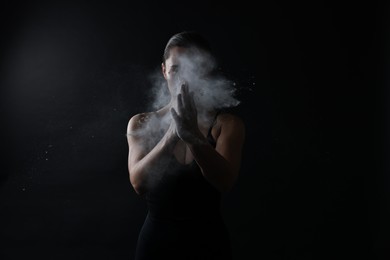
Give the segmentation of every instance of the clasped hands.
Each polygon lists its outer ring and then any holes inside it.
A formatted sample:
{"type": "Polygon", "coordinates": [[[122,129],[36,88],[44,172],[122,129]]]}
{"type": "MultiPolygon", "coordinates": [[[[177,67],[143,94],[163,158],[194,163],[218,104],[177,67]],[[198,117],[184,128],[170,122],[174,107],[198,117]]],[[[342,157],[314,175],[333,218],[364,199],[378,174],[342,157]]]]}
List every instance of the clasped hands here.
{"type": "Polygon", "coordinates": [[[197,110],[194,99],[194,92],[189,92],[188,85],[185,83],[181,85],[180,92],[177,97],[177,111],[172,106],[171,110],[171,114],[174,122],[176,126],[176,132],[177,136],[185,142],[191,144],[202,142],[204,138],[200,130],[199,129],[197,117],[197,110]]]}

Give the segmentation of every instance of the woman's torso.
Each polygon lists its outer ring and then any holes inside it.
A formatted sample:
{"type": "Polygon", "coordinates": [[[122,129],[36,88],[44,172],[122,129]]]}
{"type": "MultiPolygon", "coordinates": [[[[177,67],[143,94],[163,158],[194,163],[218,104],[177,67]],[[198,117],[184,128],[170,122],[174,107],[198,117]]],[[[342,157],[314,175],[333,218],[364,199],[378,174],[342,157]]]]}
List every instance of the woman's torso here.
{"type": "MultiPolygon", "coordinates": [[[[219,217],[220,201],[220,194],[203,176],[200,169],[187,146],[183,142],[179,142],[175,149],[175,151],[170,158],[168,165],[164,172],[151,190],[147,193],[145,197],[148,204],[150,214],[154,217],[177,220],[187,220],[194,219],[201,220],[219,217]]],[[[217,115],[204,133],[211,145],[215,147],[216,143],[212,135],[212,128],[215,124],[217,115]]]]}

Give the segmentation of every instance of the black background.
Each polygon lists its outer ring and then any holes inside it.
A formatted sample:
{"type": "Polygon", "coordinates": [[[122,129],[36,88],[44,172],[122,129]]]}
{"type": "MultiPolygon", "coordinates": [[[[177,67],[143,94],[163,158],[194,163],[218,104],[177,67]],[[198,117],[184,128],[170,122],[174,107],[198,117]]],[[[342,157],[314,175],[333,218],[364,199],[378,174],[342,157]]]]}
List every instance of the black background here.
{"type": "Polygon", "coordinates": [[[130,116],[145,110],[150,99],[150,82],[147,77],[160,66],[163,49],[171,34],[184,30],[198,30],[210,41],[226,74],[238,84],[241,104],[236,112],[244,119],[247,130],[241,174],[233,190],[224,196],[222,211],[231,234],[235,259],[352,259],[356,257],[367,259],[385,259],[388,254],[389,213],[388,143],[386,136],[388,90],[388,6],[376,1],[356,2],[287,1],[239,2],[224,3],[173,1],[150,2],[142,1],[70,1],[24,2],[7,1],[2,5],[1,60],[2,156],[0,196],[0,259],[132,259],[137,237],[146,213],[146,203],[136,195],[128,180],[126,128],[130,116]]]}

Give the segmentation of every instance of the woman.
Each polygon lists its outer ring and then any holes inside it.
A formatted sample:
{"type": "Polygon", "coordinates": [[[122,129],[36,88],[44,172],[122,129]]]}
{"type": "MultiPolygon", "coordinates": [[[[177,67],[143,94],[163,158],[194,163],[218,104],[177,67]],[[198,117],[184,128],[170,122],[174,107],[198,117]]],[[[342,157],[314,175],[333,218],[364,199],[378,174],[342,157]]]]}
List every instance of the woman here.
{"type": "Polygon", "coordinates": [[[241,119],[233,114],[218,112],[215,106],[207,106],[204,101],[207,97],[196,95],[202,91],[194,86],[212,81],[215,66],[210,66],[211,50],[206,41],[196,32],[181,32],[171,37],[165,48],[162,65],[162,72],[167,84],[171,98],[169,103],[159,110],[135,115],[129,121],[127,131],[129,150],[128,165],[130,181],[137,194],[143,196],[148,203],[149,211],[139,236],[135,259],[231,259],[229,235],[220,214],[220,205],[221,193],[230,191],[239,173],[242,147],[244,142],[245,128],[241,119]],[[199,57],[208,57],[200,60],[199,57]]]}

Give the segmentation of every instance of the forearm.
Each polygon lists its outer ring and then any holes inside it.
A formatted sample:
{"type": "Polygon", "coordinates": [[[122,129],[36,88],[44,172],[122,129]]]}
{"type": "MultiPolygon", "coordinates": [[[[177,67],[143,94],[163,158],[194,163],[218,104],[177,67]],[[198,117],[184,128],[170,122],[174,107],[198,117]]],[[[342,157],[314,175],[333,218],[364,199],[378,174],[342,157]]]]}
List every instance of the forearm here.
{"type": "Polygon", "coordinates": [[[177,141],[177,138],[171,137],[163,137],[150,152],[146,155],[131,168],[130,175],[131,182],[138,194],[145,193],[155,184],[155,180],[159,179],[167,167],[170,161],[174,147],[177,141]]]}
{"type": "Polygon", "coordinates": [[[196,161],[199,166],[204,177],[208,181],[216,188],[221,192],[225,192],[229,190],[233,185],[236,174],[234,173],[235,169],[234,170],[231,164],[221,155],[205,140],[194,144],[189,144],[189,147],[196,161]]]}

